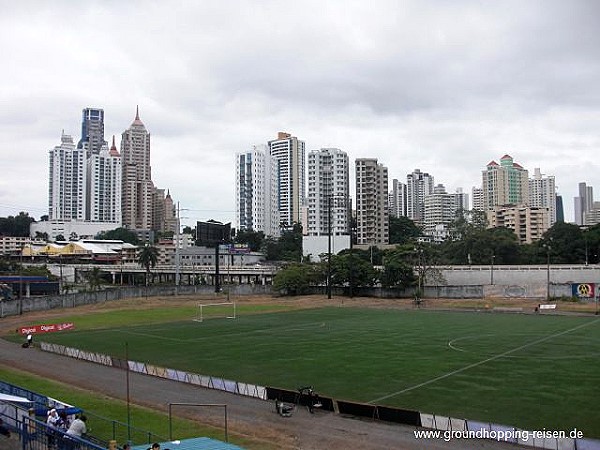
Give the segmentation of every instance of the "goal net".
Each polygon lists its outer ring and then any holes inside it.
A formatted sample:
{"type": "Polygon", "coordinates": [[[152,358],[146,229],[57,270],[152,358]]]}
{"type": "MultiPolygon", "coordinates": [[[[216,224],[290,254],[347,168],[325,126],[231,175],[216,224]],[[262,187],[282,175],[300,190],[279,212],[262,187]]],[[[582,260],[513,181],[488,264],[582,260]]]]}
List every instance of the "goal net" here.
{"type": "Polygon", "coordinates": [[[206,304],[198,303],[196,316],[193,321],[202,322],[208,319],[217,318],[236,319],[236,306],[235,302],[221,302],[219,303],[210,303],[206,304]]]}

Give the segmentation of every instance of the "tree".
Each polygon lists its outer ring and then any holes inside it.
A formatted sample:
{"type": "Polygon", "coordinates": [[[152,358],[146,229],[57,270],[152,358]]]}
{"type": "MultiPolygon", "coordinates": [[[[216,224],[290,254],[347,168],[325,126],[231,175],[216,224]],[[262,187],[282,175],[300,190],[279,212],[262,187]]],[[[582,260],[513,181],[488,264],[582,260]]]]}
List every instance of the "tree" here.
{"type": "Polygon", "coordinates": [[[0,235],[19,237],[28,237],[30,232],[30,225],[36,221],[26,212],[21,212],[16,216],[0,217],[0,235]]]}
{"type": "Polygon", "coordinates": [[[87,272],[86,277],[88,283],[91,291],[96,291],[100,287],[103,282],[103,279],[102,274],[99,268],[95,267],[91,271],[87,272]]]}
{"type": "Polygon", "coordinates": [[[279,239],[267,237],[262,241],[261,250],[265,255],[267,260],[274,260],[295,261],[300,262],[302,259],[302,226],[299,224],[295,224],[291,230],[285,230],[279,239]]]}
{"type": "Polygon", "coordinates": [[[384,261],[384,267],[380,277],[381,283],[382,286],[387,288],[392,287],[406,287],[414,285],[416,279],[410,259],[410,256],[405,249],[397,249],[385,252],[384,261]]]}
{"type": "Polygon", "coordinates": [[[59,234],[55,237],[55,241],[65,241],[65,238],[63,234],[59,234]]]}
{"type": "Polygon", "coordinates": [[[415,225],[415,223],[410,219],[406,217],[396,217],[390,216],[389,221],[389,244],[403,244],[409,242],[422,235],[421,229],[415,225]]]}
{"type": "Polygon", "coordinates": [[[542,240],[537,243],[539,251],[538,263],[546,263],[549,254],[551,263],[558,264],[580,264],[585,262],[585,240],[582,232],[578,225],[561,222],[557,222],[544,234],[542,240]]]}
{"type": "Polygon", "coordinates": [[[585,251],[585,262],[591,264],[598,264],[600,261],[600,224],[595,224],[597,225],[592,226],[583,232],[585,251]]]}
{"type": "MultiPolygon", "coordinates": [[[[349,286],[351,282],[353,287],[372,286],[378,281],[378,274],[369,261],[364,259],[356,254],[356,249],[351,254],[349,250],[343,250],[337,255],[332,255],[331,260],[331,280],[333,286],[349,286]]],[[[322,282],[326,281],[327,269],[326,255],[319,265],[319,281],[322,282]]]]}
{"type": "Polygon", "coordinates": [[[299,295],[306,292],[310,285],[315,282],[317,278],[314,265],[298,263],[292,263],[279,271],[275,276],[273,282],[273,288],[284,295],[299,295]]]}
{"type": "Polygon", "coordinates": [[[250,230],[239,230],[236,234],[235,239],[235,243],[240,244],[245,244],[249,247],[251,251],[259,251],[265,239],[265,235],[263,231],[257,232],[250,230]]]}
{"type": "Polygon", "coordinates": [[[146,271],[146,287],[149,282],[150,268],[156,266],[158,259],[158,250],[156,247],[145,245],[147,246],[143,247],[138,257],[138,261],[141,266],[145,267],[146,271]]]}
{"type": "Polygon", "coordinates": [[[48,241],[48,239],[49,237],[47,232],[44,232],[36,231],[35,239],[39,239],[41,240],[48,241]]]}
{"type": "Polygon", "coordinates": [[[113,230],[105,231],[99,233],[96,237],[96,239],[103,240],[119,240],[135,245],[139,245],[139,239],[135,233],[125,228],[121,227],[113,230]]]}

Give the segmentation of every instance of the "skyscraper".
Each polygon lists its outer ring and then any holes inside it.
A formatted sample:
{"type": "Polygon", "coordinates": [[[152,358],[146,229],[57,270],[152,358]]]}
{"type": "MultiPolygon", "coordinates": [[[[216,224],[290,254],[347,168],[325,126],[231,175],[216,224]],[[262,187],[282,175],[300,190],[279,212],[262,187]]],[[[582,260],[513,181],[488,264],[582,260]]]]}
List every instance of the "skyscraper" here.
{"type": "Polygon", "coordinates": [[[575,217],[574,217],[576,224],[581,225],[585,223],[584,217],[586,213],[590,211],[593,207],[594,202],[593,197],[593,186],[587,186],[585,182],[580,182],[578,186],[578,190],[579,196],[574,198],[574,209],[575,217]]]}
{"type": "Polygon", "coordinates": [[[556,200],[556,192],[555,177],[551,176],[543,177],[539,168],[534,168],[534,177],[529,180],[529,204],[531,207],[544,208],[548,208],[549,214],[549,226],[551,227],[557,221],[556,200]]]}
{"type": "Polygon", "coordinates": [[[236,154],[236,226],[238,230],[252,230],[257,232],[262,231],[267,236],[279,236],[279,217],[276,174],[277,166],[276,160],[270,156],[266,145],[254,146],[251,151],[236,154]]]}
{"type": "Polygon", "coordinates": [[[81,138],[77,146],[80,149],[85,148],[94,154],[98,154],[103,146],[107,145],[107,143],[104,139],[104,113],[103,109],[95,108],[85,108],[82,112],[82,127],[81,138]]]}
{"type": "Polygon", "coordinates": [[[87,159],[87,172],[86,219],[95,222],[100,222],[121,223],[121,187],[122,165],[121,157],[115,145],[115,139],[113,135],[112,145],[110,149],[104,144],[98,153],[90,152],[87,159]]]}
{"type": "Polygon", "coordinates": [[[122,225],[128,229],[149,230],[153,228],[152,214],[153,210],[153,193],[154,187],[151,177],[150,154],[150,134],[146,129],[139,117],[139,109],[136,109],[136,116],[130,127],[122,133],[121,149],[122,163],[122,225]]]}
{"type": "Polygon", "coordinates": [[[407,217],[407,185],[403,183],[396,179],[393,179],[392,184],[392,189],[389,194],[388,203],[390,216],[397,217],[407,217]]]}
{"type": "Polygon", "coordinates": [[[414,221],[419,223],[423,223],[424,217],[424,204],[425,196],[429,195],[433,193],[434,185],[434,177],[426,173],[421,172],[419,169],[415,169],[413,172],[407,175],[407,216],[414,221]]]}
{"type": "Polygon", "coordinates": [[[356,209],[357,231],[357,243],[370,245],[383,244],[389,244],[389,215],[387,203],[388,191],[388,169],[375,159],[369,158],[361,158],[356,160],[356,209]]]}
{"type": "Polygon", "coordinates": [[[349,162],[348,155],[341,150],[333,148],[325,148],[308,152],[308,227],[307,234],[311,236],[328,236],[330,225],[332,235],[341,235],[349,233],[350,210],[349,185],[349,162]]]}
{"type": "Polygon", "coordinates": [[[482,211],[482,212],[486,210],[484,205],[485,205],[484,193],[482,188],[473,187],[472,190],[472,208],[473,210],[482,211]]]}
{"type": "Polygon", "coordinates": [[[443,185],[439,184],[434,189],[432,194],[425,196],[424,203],[424,230],[425,234],[433,238],[434,241],[441,242],[448,236],[448,225],[456,219],[457,212],[460,210],[468,210],[468,195],[464,193],[459,188],[456,193],[448,194],[443,185]]]}
{"type": "Polygon", "coordinates": [[[85,220],[87,213],[87,161],[86,156],[87,150],[76,148],[72,136],[66,135],[63,130],[61,137],[61,144],[49,151],[49,219],[58,221],[85,220]]]}
{"type": "Polygon", "coordinates": [[[287,133],[279,132],[277,139],[268,142],[269,152],[270,156],[276,160],[277,164],[277,172],[276,177],[278,188],[278,200],[279,218],[282,225],[288,227],[301,222],[301,209],[304,202],[305,194],[305,143],[287,133]]]}
{"type": "Polygon", "coordinates": [[[512,157],[508,155],[504,155],[501,159],[499,165],[494,161],[490,162],[482,173],[482,186],[484,197],[484,204],[485,210],[489,211],[496,206],[515,205],[529,205],[529,188],[528,171],[518,164],[514,162],[512,157]]]}

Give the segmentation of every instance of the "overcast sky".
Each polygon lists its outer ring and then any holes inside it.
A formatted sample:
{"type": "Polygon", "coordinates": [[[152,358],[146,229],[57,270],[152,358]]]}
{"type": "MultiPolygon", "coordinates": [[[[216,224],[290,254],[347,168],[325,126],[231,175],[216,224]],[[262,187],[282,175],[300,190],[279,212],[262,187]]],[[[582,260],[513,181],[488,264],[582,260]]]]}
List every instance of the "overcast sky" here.
{"type": "Polygon", "coordinates": [[[406,175],[417,168],[434,176],[449,192],[481,185],[481,172],[489,162],[509,154],[532,174],[537,166],[543,174],[554,175],[566,209],[566,221],[573,221],[573,201],[579,181],[594,186],[600,201],[600,1],[378,1],[96,1],[0,1],[0,103],[0,217],[27,211],[37,219],[48,212],[48,151],[60,143],[61,130],[78,140],[81,132],[81,110],[86,107],[104,108],[106,140],[116,134],[118,147],[121,133],[132,124],[138,104],[141,119],[152,135],[151,160],[154,185],[168,189],[184,210],[182,224],[209,219],[234,221],[234,154],[275,138],[278,131],[286,131],[305,141],[307,151],[332,146],[348,152],[354,169],[355,158],[374,157],[389,168],[389,176],[406,182],[406,175]]]}

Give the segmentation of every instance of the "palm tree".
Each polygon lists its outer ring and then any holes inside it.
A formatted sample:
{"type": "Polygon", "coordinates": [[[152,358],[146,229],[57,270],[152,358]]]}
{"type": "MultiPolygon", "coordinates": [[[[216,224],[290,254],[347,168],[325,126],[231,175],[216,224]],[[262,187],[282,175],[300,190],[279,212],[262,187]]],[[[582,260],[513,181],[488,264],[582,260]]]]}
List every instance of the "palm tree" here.
{"type": "Polygon", "coordinates": [[[151,267],[155,267],[157,263],[158,259],[158,249],[152,246],[146,245],[141,251],[138,257],[139,264],[146,268],[146,287],[148,284],[149,276],[151,267]]]}

